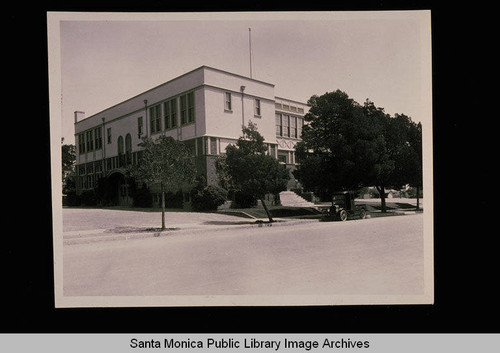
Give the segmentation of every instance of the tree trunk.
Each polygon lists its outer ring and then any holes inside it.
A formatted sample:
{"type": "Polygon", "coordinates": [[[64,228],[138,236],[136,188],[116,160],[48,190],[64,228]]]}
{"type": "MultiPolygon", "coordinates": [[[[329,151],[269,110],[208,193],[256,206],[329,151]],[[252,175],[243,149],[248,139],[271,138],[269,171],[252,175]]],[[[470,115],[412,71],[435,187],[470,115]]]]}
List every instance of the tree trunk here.
{"type": "Polygon", "coordinates": [[[381,201],[381,212],[385,213],[387,211],[386,206],[385,192],[385,188],[382,184],[382,186],[379,187],[379,186],[376,187],[380,195],[381,201]]]}
{"type": "Polygon", "coordinates": [[[263,198],[260,199],[260,200],[264,208],[269,219],[269,222],[274,222],[270,213],[267,207],[263,198]]]}
{"type": "Polygon", "coordinates": [[[277,193],[275,194],[274,195],[274,205],[279,206],[281,205],[280,194],[281,193],[277,193]]]}
{"type": "Polygon", "coordinates": [[[166,227],[165,226],[165,194],[163,186],[163,182],[161,185],[161,200],[162,218],[162,224],[161,228],[163,231],[166,227]]]}
{"type": "Polygon", "coordinates": [[[416,188],[416,209],[418,212],[419,208],[419,194],[420,188],[418,185],[416,188]]]}

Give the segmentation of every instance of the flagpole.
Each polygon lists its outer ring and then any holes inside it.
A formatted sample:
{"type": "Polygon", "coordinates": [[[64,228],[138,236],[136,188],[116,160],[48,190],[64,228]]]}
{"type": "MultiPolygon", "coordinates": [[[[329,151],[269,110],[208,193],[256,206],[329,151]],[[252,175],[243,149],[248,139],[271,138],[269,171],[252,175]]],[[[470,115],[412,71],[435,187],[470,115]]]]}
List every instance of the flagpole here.
{"type": "Polygon", "coordinates": [[[252,56],[251,39],[251,28],[249,28],[249,51],[250,73],[250,78],[252,78],[252,56]]]}

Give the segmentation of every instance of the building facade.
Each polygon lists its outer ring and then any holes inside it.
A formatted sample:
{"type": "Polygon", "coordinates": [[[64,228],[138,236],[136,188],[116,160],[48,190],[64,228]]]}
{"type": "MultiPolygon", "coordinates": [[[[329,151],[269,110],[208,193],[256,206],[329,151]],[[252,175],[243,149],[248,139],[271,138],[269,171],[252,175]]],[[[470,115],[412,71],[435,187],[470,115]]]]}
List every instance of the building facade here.
{"type": "MultiPolygon", "coordinates": [[[[137,163],[140,157],[141,149],[138,145],[144,136],[154,138],[161,135],[170,136],[185,143],[191,150],[196,162],[198,173],[205,177],[209,185],[216,185],[215,162],[216,157],[224,154],[227,146],[235,143],[242,133],[242,127],[247,126],[249,121],[256,124],[268,147],[267,153],[276,158],[291,170],[296,165],[294,147],[300,139],[303,123],[303,117],[307,112],[308,108],[307,104],[275,96],[273,84],[206,66],[202,66],[198,68],[89,117],[85,117],[84,112],[75,112],[76,170],[76,184],[77,194],[95,188],[99,179],[105,177],[113,181],[115,203],[121,205],[131,205],[130,187],[127,183],[124,172],[126,165],[137,163]]],[[[297,184],[292,175],[288,187],[293,188],[297,184]]]]}

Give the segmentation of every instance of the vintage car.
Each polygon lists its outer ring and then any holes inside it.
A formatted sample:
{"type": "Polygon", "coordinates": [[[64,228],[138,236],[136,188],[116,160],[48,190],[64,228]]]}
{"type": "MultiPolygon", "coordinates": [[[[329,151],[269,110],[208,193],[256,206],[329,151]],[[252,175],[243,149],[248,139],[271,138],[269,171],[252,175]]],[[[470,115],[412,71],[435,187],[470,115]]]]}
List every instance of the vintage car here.
{"type": "Polygon", "coordinates": [[[352,192],[348,191],[338,192],[333,194],[332,199],[332,206],[328,209],[323,212],[323,221],[335,220],[346,221],[348,218],[357,217],[363,220],[366,216],[366,205],[356,205],[354,201],[355,196],[352,192]]]}

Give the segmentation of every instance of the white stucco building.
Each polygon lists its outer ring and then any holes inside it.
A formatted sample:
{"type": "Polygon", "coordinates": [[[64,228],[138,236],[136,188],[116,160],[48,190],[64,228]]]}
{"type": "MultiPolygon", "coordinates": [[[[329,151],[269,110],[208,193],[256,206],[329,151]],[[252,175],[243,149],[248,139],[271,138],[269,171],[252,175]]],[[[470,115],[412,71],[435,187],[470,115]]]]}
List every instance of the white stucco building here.
{"type": "MultiPolygon", "coordinates": [[[[140,152],[139,144],[142,137],[147,136],[153,138],[162,134],[183,141],[191,148],[199,173],[205,176],[209,185],[217,183],[214,161],[217,156],[225,153],[225,148],[236,141],[242,134],[242,126],[247,126],[249,121],[256,124],[268,147],[268,153],[292,169],[295,163],[294,146],[300,139],[304,115],[308,109],[307,104],[275,96],[273,84],[206,66],[201,66],[191,71],[86,118],[84,112],[75,112],[76,170],[76,181],[77,193],[94,188],[98,179],[104,177],[115,179],[117,191],[116,204],[131,204],[128,187],[123,176],[123,168],[128,163],[136,163],[140,152]]],[[[294,187],[295,181],[291,179],[288,187],[294,187]]]]}

